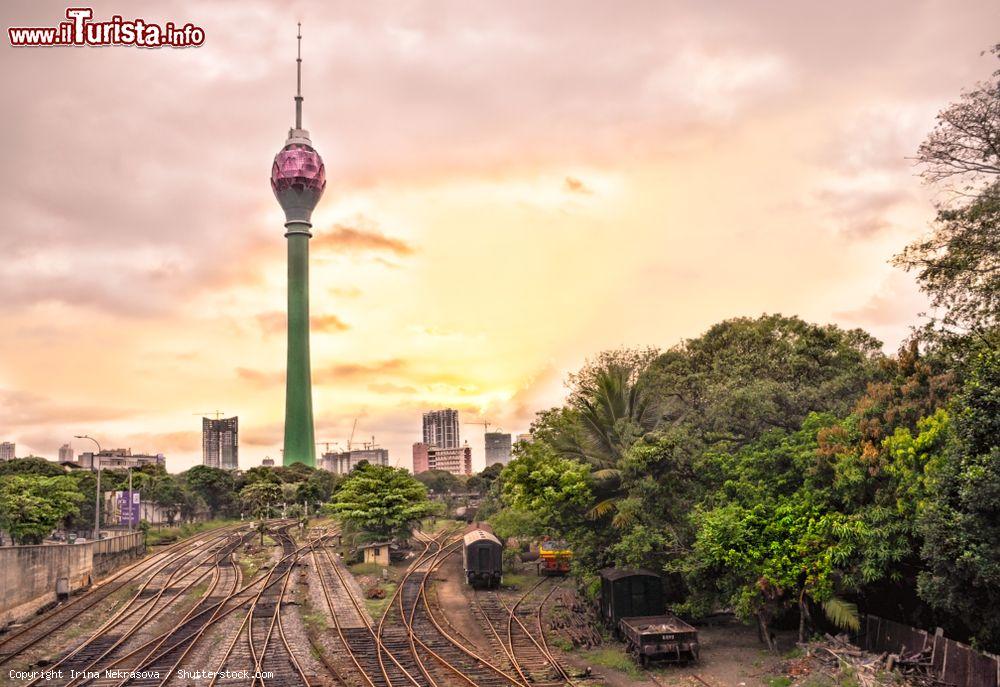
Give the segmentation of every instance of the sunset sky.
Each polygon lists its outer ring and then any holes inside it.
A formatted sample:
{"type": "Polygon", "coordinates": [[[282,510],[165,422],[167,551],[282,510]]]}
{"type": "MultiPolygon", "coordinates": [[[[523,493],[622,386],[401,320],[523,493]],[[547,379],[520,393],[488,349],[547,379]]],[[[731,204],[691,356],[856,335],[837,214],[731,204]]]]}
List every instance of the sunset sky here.
{"type": "MultiPolygon", "coordinates": [[[[284,395],[285,244],[282,213],[267,184],[272,160],[293,121],[295,22],[303,21],[304,123],[326,164],[328,187],[312,219],[313,369],[317,440],[344,443],[356,416],[359,439],[389,447],[391,463],[409,468],[423,410],[455,406],[468,422],[487,418],[508,432],[526,431],[536,411],[561,402],[565,376],[602,349],[623,346],[669,347],[728,317],[777,312],[869,330],[892,352],[926,306],[911,277],[888,264],[893,254],[929,227],[935,196],[915,175],[912,157],[940,109],[1000,65],[985,50],[998,40],[1000,4],[990,1],[782,2],[118,2],[91,2],[98,20],[114,15],[203,26],[207,39],[200,49],[12,48],[4,38],[0,71],[4,96],[0,217],[0,439],[49,458],[75,434],[90,433],[108,447],[165,453],[172,473],[200,462],[200,411],[240,416],[242,468],[280,457],[284,395]]],[[[4,25],[57,25],[67,5],[32,0],[3,3],[4,25]]],[[[464,425],[478,470],[483,464],[482,426],[464,425]]]]}

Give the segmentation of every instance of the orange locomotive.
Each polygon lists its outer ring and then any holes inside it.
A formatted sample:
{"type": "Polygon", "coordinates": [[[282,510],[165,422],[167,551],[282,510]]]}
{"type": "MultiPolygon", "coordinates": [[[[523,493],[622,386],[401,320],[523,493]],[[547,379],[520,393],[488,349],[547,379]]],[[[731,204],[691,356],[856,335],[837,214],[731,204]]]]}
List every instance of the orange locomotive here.
{"type": "Polygon", "coordinates": [[[546,539],[539,544],[539,552],[538,575],[565,575],[569,573],[572,556],[572,552],[566,542],[561,540],[550,540],[546,539]]]}

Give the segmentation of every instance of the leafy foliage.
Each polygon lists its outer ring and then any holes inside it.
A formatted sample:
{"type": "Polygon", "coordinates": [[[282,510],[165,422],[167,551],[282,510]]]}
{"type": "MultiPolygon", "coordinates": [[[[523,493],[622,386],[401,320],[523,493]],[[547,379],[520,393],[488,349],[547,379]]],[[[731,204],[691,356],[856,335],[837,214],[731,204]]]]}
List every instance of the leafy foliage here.
{"type": "Polygon", "coordinates": [[[77,512],[77,504],[84,498],[76,489],[74,481],[66,476],[44,476],[36,474],[13,474],[0,479],[0,529],[7,531],[16,542],[23,544],[38,544],[56,528],[63,520],[77,512]]]}
{"type": "Polygon", "coordinates": [[[357,467],[350,473],[325,509],[346,524],[361,531],[365,539],[372,541],[383,541],[408,534],[416,523],[435,512],[436,506],[428,500],[426,488],[404,469],[364,464],[357,467]]]}

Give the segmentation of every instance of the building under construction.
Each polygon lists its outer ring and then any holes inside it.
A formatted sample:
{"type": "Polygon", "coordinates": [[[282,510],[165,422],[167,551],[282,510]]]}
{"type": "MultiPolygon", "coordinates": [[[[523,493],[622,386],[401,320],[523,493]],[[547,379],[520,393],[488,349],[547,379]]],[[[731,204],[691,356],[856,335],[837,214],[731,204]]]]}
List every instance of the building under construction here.
{"type": "Polygon", "coordinates": [[[335,452],[329,451],[321,455],[320,468],[337,474],[347,474],[363,461],[373,465],[388,466],[389,457],[387,448],[371,448],[356,449],[349,451],[335,452]]]}
{"type": "Polygon", "coordinates": [[[203,416],[202,421],[203,465],[230,470],[238,469],[238,417],[234,417],[211,419],[203,416]]]}

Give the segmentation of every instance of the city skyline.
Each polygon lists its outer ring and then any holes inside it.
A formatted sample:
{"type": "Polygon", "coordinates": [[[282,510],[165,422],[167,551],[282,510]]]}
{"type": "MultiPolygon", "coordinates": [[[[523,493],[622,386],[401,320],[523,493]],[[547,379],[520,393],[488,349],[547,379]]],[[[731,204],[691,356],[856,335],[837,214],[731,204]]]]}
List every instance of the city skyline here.
{"type": "MultiPolygon", "coordinates": [[[[466,6],[357,6],[256,3],[252,9],[171,2],[146,9],[152,20],[193,20],[207,31],[205,46],[183,50],[4,48],[0,82],[16,104],[0,137],[8,156],[0,228],[2,313],[13,336],[0,341],[0,439],[16,442],[18,453],[52,456],[77,433],[98,436],[102,444],[167,455],[172,473],[201,462],[201,437],[190,413],[211,406],[240,411],[243,468],[282,455],[286,263],[281,212],[268,193],[266,170],[289,114],[290,35],[300,18],[306,30],[310,128],[321,137],[331,188],[313,217],[312,348],[316,441],[343,441],[357,416],[360,436],[375,435],[394,463],[407,467],[424,409],[454,407],[466,418],[489,419],[513,434],[527,431],[534,412],[561,402],[565,376],[601,350],[624,345],[670,347],[727,317],[775,312],[870,330],[892,351],[927,304],[910,278],[887,261],[929,225],[934,198],[915,176],[910,157],[959,84],[970,85],[995,70],[988,49],[1000,12],[992,3],[900,3],[746,8],[733,2],[721,11],[691,3],[641,5],[626,15],[592,4],[513,5],[493,17],[466,6]]],[[[24,1],[8,6],[9,24],[49,24],[59,19],[59,8],[24,1]]],[[[482,433],[466,430],[477,470],[483,468],[482,433]]]]}

